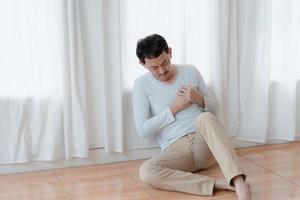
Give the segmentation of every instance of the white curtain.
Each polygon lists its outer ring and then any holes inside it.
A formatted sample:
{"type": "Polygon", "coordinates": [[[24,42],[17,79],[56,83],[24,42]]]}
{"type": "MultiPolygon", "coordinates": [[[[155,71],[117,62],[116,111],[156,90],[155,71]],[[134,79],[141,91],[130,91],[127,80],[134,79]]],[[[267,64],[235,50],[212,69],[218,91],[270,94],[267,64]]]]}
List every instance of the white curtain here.
{"type": "Polygon", "coordinates": [[[258,1],[243,1],[239,2],[238,12],[239,30],[239,52],[238,56],[239,64],[239,79],[240,127],[238,137],[242,139],[258,142],[266,142],[274,140],[282,140],[291,141],[299,139],[299,126],[300,118],[299,105],[300,55],[300,14],[299,12],[300,2],[296,0],[292,0],[284,1],[276,0],[258,1]]]}
{"type": "Polygon", "coordinates": [[[63,19],[65,20],[64,29],[64,38],[63,45],[64,53],[62,70],[63,88],[62,102],[63,112],[63,129],[65,154],[65,158],[78,157],[87,157],[89,152],[88,133],[89,132],[88,127],[87,101],[86,90],[87,90],[86,77],[88,73],[85,68],[85,62],[83,53],[83,49],[81,29],[79,4],[77,0],[67,0],[63,2],[63,19]]]}
{"type": "Polygon", "coordinates": [[[193,63],[203,75],[206,82],[218,100],[219,106],[215,111],[218,117],[229,130],[230,136],[243,140],[265,142],[275,139],[292,140],[299,139],[300,119],[300,86],[299,82],[300,74],[299,60],[300,56],[300,26],[299,1],[293,0],[282,1],[278,0],[185,0],[91,0],[87,1],[71,0],[29,0],[25,2],[18,0],[0,2],[0,135],[0,163],[26,162],[33,160],[49,160],[88,156],[89,149],[103,148],[108,152],[120,152],[129,148],[149,148],[147,141],[138,139],[133,122],[131,108],[131,90],[134,79],[147,71],[138,64],[135,52],[137,40],[153,33],[158,33],[164,36],[173,50],[173,63],[193,63]]]}
{"type": "Polygon", "coordinates": [[[0,22],[1,26],[0,49],[0,144],[0,163],[6,163],[25,162],[37,160],[52,160],[76,157],[87,157],[90,149],[104,147],[107,152],[122,152],[124,148],[123,127],[123,118],[127,117],[123,112],[121,65],[120,18],[119,6],[120,1],[106,1],[92,0],[88,1],[68,0],[56,0],[52,1],[42,0],[31,0],[24,2],[20,0],[0,2],[0,22]]]}
{"type": "Polygon", "coordinates": [[[1,38],[0,36],[0,108],[0,163],[25,162],[31,160],[51,160],[54,158],[63,158],[64,150],[64,142],[62,131],[63,110],[61,101],[62,97],[62,76],[61,72],[63,64],[63,30],[56,27],[63,27],[62,16],[57,6],[60,1],[34,1],[1,1],[0,10],[1,38]]]}
{"type": "Polygon", "coordinates": [[[104,147],[107,152],[123,152],[123,135],[122,90],[122,73],[121,45],[120,4],[120,0],[113,0],[111,1],[102,1],[100,8],[101,17],[100,36],[101,45],[100,48],[100,59],[101,63],[100,65],[101,75],[99,84],[101,84],[100,97],[101,106],[102,120],[101,119],[102,126],[102,133],[104,140],[104,147]]]}
{"type": "Polygon", "coordinates": [[[124,148],[124,136],[123,119],[129,116],[122,111],[124,110],[122,92],[122,71],[121,48],[120,4],[119,0],[102,1],[96,0],[91,0],[87,1],[78,1],[81,25],[80,30],[82,34],[82,45],[83,49],[86,90],[86,107],[87,111],[89,144],[90,149],[104,148],[106,152],[122,152],[124,148]]]}
{"type": "Polygon", "coordinates": [[[68,158],[75,156],[84,157],[88,156],[88,142],[85,91],[86,91],[84,62],[82,53],[78,6],[77,1],[43,1],[32,0],[28,1],[2,1],[0,6],[1,42],[0,52],[1,56],[0,61],[0,131],[1,135],[0,146],[0,163],[6,163],[25,162],[33,160],[50,160],[68,158]]]}

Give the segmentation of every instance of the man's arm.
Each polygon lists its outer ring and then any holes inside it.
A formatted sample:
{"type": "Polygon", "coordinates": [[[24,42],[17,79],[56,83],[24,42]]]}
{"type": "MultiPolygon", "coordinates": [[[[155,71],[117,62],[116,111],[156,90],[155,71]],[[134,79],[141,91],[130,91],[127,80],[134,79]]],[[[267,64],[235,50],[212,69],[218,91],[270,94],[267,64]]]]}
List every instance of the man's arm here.
{"type": "Polygon", "coordinates": [[[202,107],[200,108],[204,111],[208,111],[212,112],[212,111],[217,109],[217,102],[215,98],[209,90],[204,81],[199,71],[196,68],[197,73],[196,74],[198,84],[197,87],[198,90],[203,97],[204,107],[202,107]]]}
{"type": "Polygon", "coordinates": [[[133,90],[133,101],[132,99],[133,107],[133,113],[135,125],[138,133],[141,138],[146,138],[154,134],[159,130],[164,127],[175,121],[174,115],[173,115],[171,110],[170,107],[168,107],[160,112],[160,113],[156,115],[151,117],[151,112],[150,103],[145,91],[142,87],[140,83],[135,82],[133,90]]]}

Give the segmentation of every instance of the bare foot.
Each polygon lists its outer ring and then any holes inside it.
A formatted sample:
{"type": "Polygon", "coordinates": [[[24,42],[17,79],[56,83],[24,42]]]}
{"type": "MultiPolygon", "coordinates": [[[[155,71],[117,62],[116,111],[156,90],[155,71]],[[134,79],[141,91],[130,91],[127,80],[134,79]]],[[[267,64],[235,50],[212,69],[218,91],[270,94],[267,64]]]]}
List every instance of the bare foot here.
{"type": "Polygon", "coordinates": [[[228,184],[226,180],[224,179],[216,179],[215,182],[215,186],[214,184],[215,190],[226,190],[231,191],[235,191],[237,190],[233,187],[229,185],[228,184]]]}
{"type": "Polygon", "coordinates": [[[233,179],[233,182],[235,186],[236,192],[238,199],[239,200],[251,200],[251,196],[250,185],[247,181],[246,183],[242,176],[238,176],[233,179]]]}

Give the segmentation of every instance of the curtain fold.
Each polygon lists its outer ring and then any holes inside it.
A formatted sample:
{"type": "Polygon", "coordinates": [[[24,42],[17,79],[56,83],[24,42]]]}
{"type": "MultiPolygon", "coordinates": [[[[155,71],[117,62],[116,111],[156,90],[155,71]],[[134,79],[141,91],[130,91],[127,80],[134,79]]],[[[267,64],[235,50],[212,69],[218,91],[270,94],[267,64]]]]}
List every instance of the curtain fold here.
{"type": "Polygon", "coordinates": [[[65,158],[78,157],[87,157],[89,152],[88,132],[88,118],[86,104],[87,103],[86,96],[87,87],[86,84],[86,73],[83,50],[82,44],[82,40],[80,18],[79,5],[77,0],[66,0],[64,6],[65,12],[65,48],[64,46],[65,52],[64,58],[65,64],[63,68],[63,123],[65,147],[65,158]]]}
{"type": "Polygon", "coordinates": [[[100,99],[102,118],[102,130],[104,138],[104,147],[106,152],[123,152],[123,128],[122,85],[122,73],[121,42],[120,38],[122,33],[121,26],[120,5],[120,1],[116,0],[110,1],[102,1],[101,6],[101,18],[102,24],[101,29],[102,33],[100,39],[102,51],[100,53],[101,62],[100,69],[101,70],[99,83],[102,88],[100,92],[101,99],[100,99]]]}

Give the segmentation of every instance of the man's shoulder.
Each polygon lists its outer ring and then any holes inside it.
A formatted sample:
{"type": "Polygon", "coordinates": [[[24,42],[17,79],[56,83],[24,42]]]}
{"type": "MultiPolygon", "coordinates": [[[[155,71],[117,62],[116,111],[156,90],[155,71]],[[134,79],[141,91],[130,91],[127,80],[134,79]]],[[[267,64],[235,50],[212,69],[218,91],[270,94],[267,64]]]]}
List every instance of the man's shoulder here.
{"type": "Polygon", "coordinates": [[[191,64],[176,64],[177,68],[183,71],[194,71],[198,69],[193,65],[191,64]]]}
{"type": "Polygon", "coordinates": [[[149,73],[146,73],[138,77],[134,80],[134,84],[142,84],[143,82],[147,82],[149,79],[149,73]]]}
{"type": "Polygon", "coordinates": [[[146,86],[148,82],[149,84],[149,76],[150,74],[148,73],[146,73],[138,77],[134,80],[134,88],[138,89],[137,88],[144,90],[145,88],[145,84],[146,86]]]}
{"type": "Polygon", "coordinates": [[[189,64],[182,64],[180,65],[176,65],[177,67],[178,70],[179,68],[179,73],[185,74],[183,75],[185,76],[190,76],[196,73],[199,73],[198,69],[193,65],[189,64]]]}

